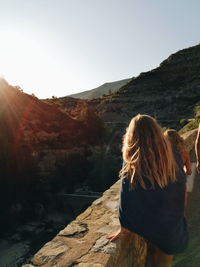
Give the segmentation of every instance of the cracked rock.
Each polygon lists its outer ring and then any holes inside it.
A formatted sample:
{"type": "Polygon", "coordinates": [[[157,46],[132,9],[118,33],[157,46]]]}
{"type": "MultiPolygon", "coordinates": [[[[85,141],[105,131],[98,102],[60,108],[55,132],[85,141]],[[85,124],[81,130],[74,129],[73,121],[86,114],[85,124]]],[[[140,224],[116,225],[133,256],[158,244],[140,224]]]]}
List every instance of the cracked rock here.
{"type": "Polygon", "coordinates": [[[71,237],[78,236],[78,235],[83,236],[83,234],[87,233],[88,231],[87,224],[76,221],[73,221],[73,222],[69,224],[66,228],[61,231],[60,231],[58,235],[61,236],[71,237]]]}
{"type": "Polygon", "coordinates": [[[91,250],[91,252],[111,254],[115,253],[116,249],[116,244],[111,242],[104,236],[103,236],[97,240],[95,244],[91,250]]]}

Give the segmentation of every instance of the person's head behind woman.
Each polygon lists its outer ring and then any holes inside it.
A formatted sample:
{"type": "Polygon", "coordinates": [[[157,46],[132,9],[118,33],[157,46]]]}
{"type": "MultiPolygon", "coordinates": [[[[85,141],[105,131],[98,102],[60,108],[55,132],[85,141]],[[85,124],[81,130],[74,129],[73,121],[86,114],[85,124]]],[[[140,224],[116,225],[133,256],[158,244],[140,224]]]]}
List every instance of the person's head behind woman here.
{"type": "Polygon", "coordinates": [[[137,116],[133,117],[128,127],[123,139],[123,145],[122,149],[124,164],[124,166],[120,172],[120,177],[123,178],[129,176],[131,188],[134,188],[135,184],[138,183],[145,189],[147,188],[143,177],[148,180],[148,184],[150,184],[153,189],[157,185],[162,188],[170,183],[175,181],[175,163],[173,155],[171,148],[168,144],[163,135],[161,127],[157,123],[155,119],[147,115],[142,115],[138,114],[137,116]]]}
{"type": "Polygon", "coordinates": [[[172,129],[167,129],[164,133],[164,135],[170,143],[173,146],[171,147],[175,147],[179,152],[185,151],[185,146],[183,138],[182,138],[176,130],[172,129]]]}

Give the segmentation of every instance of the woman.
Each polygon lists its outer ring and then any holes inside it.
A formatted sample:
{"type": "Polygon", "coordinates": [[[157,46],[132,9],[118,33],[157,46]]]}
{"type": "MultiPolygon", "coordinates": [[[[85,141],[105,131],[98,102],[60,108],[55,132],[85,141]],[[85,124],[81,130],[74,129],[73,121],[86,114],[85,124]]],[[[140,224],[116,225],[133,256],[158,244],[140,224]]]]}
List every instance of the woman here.
{"type": "MultiPolygon", "coordinates": [[[[172,260],[174,254],[184,251],[188,242],[188,235],[186,221],[184,217],[184,202],[186,175],[182,168],[177,168],[171,148],[163,136],[161,128],[153,118],[149,116],[139,114],[131,120],[123,140],[123,166],[120,172],[120,176],[122,181],[120,196],[119,217],[121,228],[118,233],[109,236],[110,240],[114,240],[122,235],[127,231],[133,232],[145,238],[148,242],[151,253],[148,253],[146,266],[152,266],[167,267],[171,266],[172,260]]],[[[174,156],[178,162],[181,159],[178,153],[174,156]]]]}
{"type": "Polygon", "coordinates": [[[185,197],[185,209],[186,211],[188,200],[188,192],[192,192],[193,187],[194,183],[194,175],[191,176],[192,172],[191,166],[190,157],[186,150],[184,142],[184,140],[175,129],[169,129],[164,132],[164,136],[166,137],[168,141],[171,145],[172,149],[179,153],[182,160],[180,167],[182,167],[187,175],[188,175],[186,180],[187,180],[186,184],[185,197]]]}
{"type": "Polygon", "coordinates": [[[166,137],[170,144],[171,144],[172,148],[175,148],[179,153],[181,157],[183,164],[184,169],[187,175],[191,175],[192,173],[191,166],[190,157],[185,148],[184,140],[183,139],[176,130],[172,129],[169,129],[164,132],[164,136],[166,137]]]}

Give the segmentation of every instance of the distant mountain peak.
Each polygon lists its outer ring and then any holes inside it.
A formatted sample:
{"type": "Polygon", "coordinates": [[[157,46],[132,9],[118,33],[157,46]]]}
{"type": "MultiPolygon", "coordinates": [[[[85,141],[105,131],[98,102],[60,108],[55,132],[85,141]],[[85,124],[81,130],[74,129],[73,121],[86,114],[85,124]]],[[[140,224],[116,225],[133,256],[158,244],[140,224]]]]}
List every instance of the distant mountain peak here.
{"type": "Polygon", "coordinates": [[[96,88],[89,90],[85,91],[75,94],[70,95],[67,97],[71,97],[81,99],[91,99],[100,97],[104,95],[108,95],[108,94],[116,92],[118,90],[129,82],[133,78],[127,78],[129,79],[125,79],[117,81],[111,82],[107,82],[100,86],[96,88]]]}

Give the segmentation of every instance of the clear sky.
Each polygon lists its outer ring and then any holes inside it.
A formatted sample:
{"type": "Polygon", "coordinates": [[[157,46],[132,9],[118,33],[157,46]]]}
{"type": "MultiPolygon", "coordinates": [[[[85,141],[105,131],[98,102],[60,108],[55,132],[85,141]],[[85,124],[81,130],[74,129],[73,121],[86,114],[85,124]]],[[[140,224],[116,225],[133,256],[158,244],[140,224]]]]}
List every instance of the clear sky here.
{"type": "Polygon", "coordinates": [[[27,93],[33,93],[40,98],[55,96],[63,96],[97,87],[105,83],[136,76],[141,72],[147,71],[156,67],[172,53],[184,48],[198,44],[200,40],[200,16],[200,0],[67,0],[0,0],[0,73],[10,84],[19,86],[27,93]]]}

